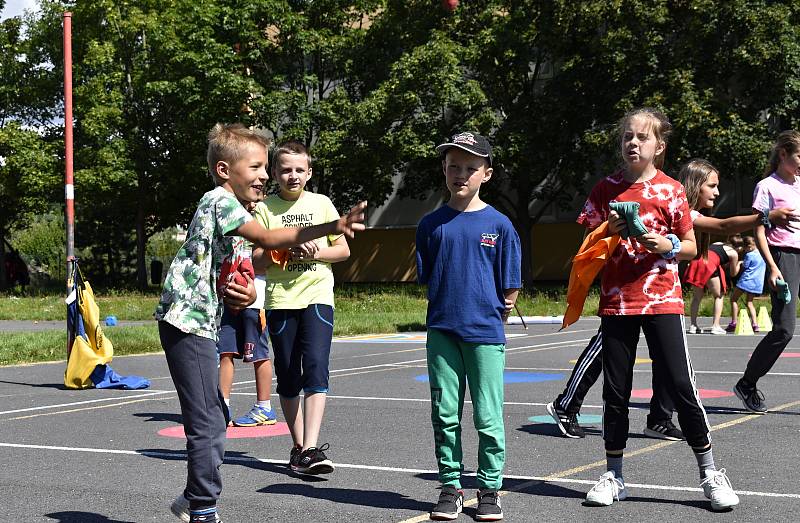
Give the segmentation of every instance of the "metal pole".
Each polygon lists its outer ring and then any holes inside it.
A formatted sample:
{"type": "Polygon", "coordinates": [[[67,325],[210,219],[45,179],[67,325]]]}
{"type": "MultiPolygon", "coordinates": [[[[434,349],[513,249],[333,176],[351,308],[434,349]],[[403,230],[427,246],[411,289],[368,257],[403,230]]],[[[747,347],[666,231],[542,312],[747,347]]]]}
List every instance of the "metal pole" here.
{"type": "MultiPolygon", "coordinates": [[[[65,114],[64,118],[65,126],[64,132],[65,148],[65,205],[66,227],[66,265],[67,275],[66,279],[67,295],[72,291],[73,283],[74,257],[74,196],[73,173],[73,126],[72,103],[72,48],[71,43],[72,13],[67,11],[63,13],[64,27],[63,34],[64,70],[64,98],[65,114]]],[[[68,360],[71,347],[69,338],[67,344],[67,358],[68,360]]]]}

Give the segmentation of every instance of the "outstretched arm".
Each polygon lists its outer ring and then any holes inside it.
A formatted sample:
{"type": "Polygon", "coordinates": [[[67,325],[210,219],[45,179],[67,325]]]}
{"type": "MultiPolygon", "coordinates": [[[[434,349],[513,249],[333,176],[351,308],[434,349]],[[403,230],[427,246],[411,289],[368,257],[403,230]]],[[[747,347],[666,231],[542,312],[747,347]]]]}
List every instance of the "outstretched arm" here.
{"type": "MultiPolygon", "coordinates": [[[[753,215],[734,216],[723,219],[705,216],[700,216],[694,220],[694,228],[699,231],[714,234],[724,235],[726,236],[751,230],[762,223],[760,214],[751,214],[753,215]]],[[[777,225],[786,226],[791,222],[800,219],[794,213],[794,209],[786,208],[780,208],[769,211],[769,222],[777,225]]]]}

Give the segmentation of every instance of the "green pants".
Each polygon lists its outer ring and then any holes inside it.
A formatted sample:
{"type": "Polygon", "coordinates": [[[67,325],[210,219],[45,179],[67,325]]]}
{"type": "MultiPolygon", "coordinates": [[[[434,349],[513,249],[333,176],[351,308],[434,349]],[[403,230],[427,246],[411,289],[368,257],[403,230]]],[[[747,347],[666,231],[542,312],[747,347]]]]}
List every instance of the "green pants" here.
{"type": "Polygon", "coordinates": [[[461,488],[460,480],[462,471],[461,421],[466,387],[468,384],[473,405],[473,421],[479,437],[477,481],[480,488],[500,489],[502,485],[502,472],[505,460],[505,438],[503,412],[504,392],[503,374],[505,362],[505,345],[486,345],[464,342],[449,334],[435,329],[429,329],[427,333],[427,361],[431,395],[431,415],[440,480],[443,484],[461,488]]]}

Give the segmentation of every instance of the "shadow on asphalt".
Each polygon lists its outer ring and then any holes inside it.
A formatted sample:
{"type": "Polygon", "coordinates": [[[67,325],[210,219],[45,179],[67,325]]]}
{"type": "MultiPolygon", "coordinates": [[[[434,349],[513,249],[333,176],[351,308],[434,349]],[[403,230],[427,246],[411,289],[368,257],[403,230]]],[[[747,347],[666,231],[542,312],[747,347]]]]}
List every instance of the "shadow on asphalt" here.
{"type": "Polygon", "coordinates": [[[149,422],[152,421],[164,422],[164,421],[173,423],[182,424],[182,418],[180,414],[176,413],[146,413],[136,413],[132,414],[136,417],[144,418],[148,418],[143,421],[149,422]]]}
{"type": "Polygon", "coordinates": [[[73,389],[67,389],[63,383],[51,383],[47,384],[37,383],[30,383],[10,381],[4,380],[0,380],[0,383],[26,386],[42,388],[52,388],[60,390],[75,390],[73,389]]]}
{"type": "Polygon", "coordinates": [[[134,521],[126,521],[109,518],[100,514],[76,511],[65,511],[45,514],[44,516],[52,519],[60,523],[137,523],[134,521]]]}
{"type": "Polygon", "coordinates": [[[338,503],[386,509],[398,509],[425,512],[430,510],[431,503],[416,500],[395,492],[376,490],[319,487],[306,484],[274,484],[258,490],[259,493],[293,495],[326,500],[338,503]]]}

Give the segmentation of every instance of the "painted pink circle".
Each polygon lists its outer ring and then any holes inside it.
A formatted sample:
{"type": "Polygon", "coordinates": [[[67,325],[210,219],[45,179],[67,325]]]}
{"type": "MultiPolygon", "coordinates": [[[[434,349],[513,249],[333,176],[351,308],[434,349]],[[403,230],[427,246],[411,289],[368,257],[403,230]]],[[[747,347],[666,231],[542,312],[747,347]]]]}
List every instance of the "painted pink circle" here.
{"type": "MultiPolygon", "coordinates": [[[[701,399],[710,399],[734,396],[734,393],[728,391],[709,389],[698,389],[699,394],[701,399]]],[[[652,396],[652,389],[634,389],[631,394],[631,398],[640,399],[650,399],[652,396]]]]}
{"type": "MultiPolygon", "coordinates": [[[[280,422],[275,424],[252,427],[228,427],[226,435],[227,439],[254,438],[260,438],[287,435],[290,434],[288,426],[285,422],[280,422]]],[[[167,437],[180,438],[185,438],[185,434],[182,425],[176,425],[158,431],[158,435],[167,437]]]]}
{"type": "Polygon", "coordinates": [[[784,352],[778,357],[783,358],[800,358],[800,352],[784,352]]]}

